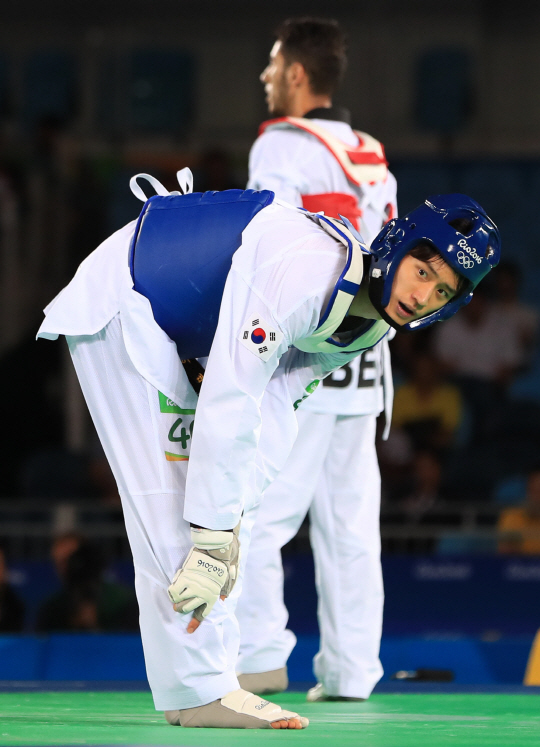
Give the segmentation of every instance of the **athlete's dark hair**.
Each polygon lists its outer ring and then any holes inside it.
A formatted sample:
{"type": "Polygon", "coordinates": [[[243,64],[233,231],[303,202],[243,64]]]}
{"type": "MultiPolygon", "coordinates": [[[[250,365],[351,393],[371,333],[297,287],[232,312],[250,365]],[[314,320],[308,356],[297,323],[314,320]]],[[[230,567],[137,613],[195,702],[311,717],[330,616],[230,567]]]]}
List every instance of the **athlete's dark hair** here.
{"type": "Polygon", "coordinates": [[[311,89],[314,94],[323,94],[332,95],[337,88],[343,77],[347,62],[345,37],[337,21],[330,19],[303,17],[287,19],[279,26],[276,33],[277,40],[281,42],[281,51],[288,65],[294,62],[298,62],[302,64],[308,75],[311,89]]]}
{"type": "MultiPolygon", "coordinates": [[[[425,262],[445,262],[444,258],[434,246],[423,241],[413,248],[409,253],[410,255],[419,260],[425,262]]],[[[456,291],[456,296],[459,296],[469,289],[470,285],[469,281],[463,276],[458,273],[452,269],[458,278],[458,283],[456,291]]]]}

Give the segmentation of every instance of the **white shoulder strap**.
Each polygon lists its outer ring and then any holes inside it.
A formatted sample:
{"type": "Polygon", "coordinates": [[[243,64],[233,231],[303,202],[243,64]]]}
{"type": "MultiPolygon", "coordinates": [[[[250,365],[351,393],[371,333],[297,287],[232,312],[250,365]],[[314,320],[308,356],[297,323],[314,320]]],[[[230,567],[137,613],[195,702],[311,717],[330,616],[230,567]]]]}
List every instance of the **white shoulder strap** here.
{"type": "Polygon", "coordinates": [[[186,194],[193,192],[193,175],[190,169],[186,167],[178,171],[176,175],[182,192],[177,191],[169,192],[161,183],[157,178],[145,173],[140,173],[133,176],[130,180],[130,188],[134,195],[143,202],[147,202],[148,198],[141,187],[137,182],[138,178],[144,178],[153,188],[157,195],[164,196],[186,194]]]}
{"type": "Polygon", "coordinates": [[[283,117],[263,124],[260,130],[273,129],[284,129],[291,128],[300,129],[313,135],[329,150],[339,163],[347,178],[357,186],[366,183],[385,181],[388,173],[388,165],[382,144],[367,133],[355,131],[360,143],[355,147],[348,145],[323,127],[309,119],[298,117],[283,117]]]}
{"type": "Polygon", "coordinates": [[[176,173],[178,182],[183,194],[193,193],[193,175],[191,171],[187,166],[176,173]]]}
{"type": "Polygon", "coordinates": [[[337,347],[328,341],[340,325],[347,314],[355,295],[359,288],[362,281],[364,268],[363,254],[368,251],[358,240],[356,235],[342,222],[316,213],[307,213],[308,217],[317,222],[319,226],[335,239],[342,243],[347,253],[346,265],[347,269],[338,282],[329,305],[324,311],[323,318],[316,330],[308,337],[294,343],[294,347],[309,353],[316,353],[357,352],[363,349],[372,347],[383,338],[388,331],[389,326],[384,320],[378,320],[360,337],[352,341],[349,345],[337,347]]]}

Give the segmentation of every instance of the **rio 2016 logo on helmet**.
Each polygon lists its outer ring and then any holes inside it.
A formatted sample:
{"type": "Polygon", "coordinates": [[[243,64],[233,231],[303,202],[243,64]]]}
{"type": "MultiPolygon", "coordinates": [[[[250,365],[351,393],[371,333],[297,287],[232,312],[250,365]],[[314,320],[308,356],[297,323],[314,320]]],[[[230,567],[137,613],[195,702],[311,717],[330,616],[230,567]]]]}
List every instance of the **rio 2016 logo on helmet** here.
{"type": "Polygon", "coordinates": [[[429,197],[425,203],[402,218],[392,220],[385,226],[372,243],[369,251],[373,257],[370,269],[369,294],[370,300],[382,317],[396,329],[408,331],[420,329],[449,318],[462,306],[470,302],[474,289],[490,270],[498,264],[500,257],[500,235],[497,227],[480,205],[468,196],[460,194],[447,194],[429,197]],[[467,281],[463,290],[440,309],[426,316],[400,326],[386,314],[385,309],[389,302],[395,273],[403,257],[420,244],[428,244],[434,247],[445,261],[462,277],[467,281]]]}

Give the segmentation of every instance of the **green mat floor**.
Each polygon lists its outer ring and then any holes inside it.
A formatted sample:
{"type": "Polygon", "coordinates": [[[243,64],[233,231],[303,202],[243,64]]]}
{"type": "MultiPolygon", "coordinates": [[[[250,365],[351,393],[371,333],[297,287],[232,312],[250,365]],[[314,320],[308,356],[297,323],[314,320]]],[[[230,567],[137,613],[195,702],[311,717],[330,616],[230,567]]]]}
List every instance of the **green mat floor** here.
{"type": "Polygon", "coordinates": [[[277,702],[310,718],[310,727],[304,731],[185,729],[168,726],[160,713],[154,712],[150,695],[146,693],[0,693],[0,746],[21,745],[175,745],[183,747],[229,747],[293,743],[313,747],[328,747],[331,739],[338,747],[437,747],[445,745],[472,747],[477,745],[514,747],[540,745],[540,699],[537,695],[453,694],[375,694],[367,703],[333,703],[307,704],[303,694],[290,693],[272,698],[277,702]]]}

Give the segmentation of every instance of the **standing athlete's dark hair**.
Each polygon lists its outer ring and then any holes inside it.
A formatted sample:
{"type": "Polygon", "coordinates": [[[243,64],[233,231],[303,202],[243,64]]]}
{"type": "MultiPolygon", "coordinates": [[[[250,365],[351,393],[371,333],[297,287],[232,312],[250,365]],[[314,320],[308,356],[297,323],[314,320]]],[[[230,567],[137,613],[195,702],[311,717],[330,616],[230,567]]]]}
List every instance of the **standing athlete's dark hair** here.
{"type": "Polygon", "coordinates": [[[281,42],[281,51],[288,65],[294,62],[300,62],[307,72],[313,94],[332,95],[340,83],[345,71],[347,62],[345,37],[337,21],[330,19],[305,17],[288,19],[279,26],[276,33],[277,40],[281,42]]]}

